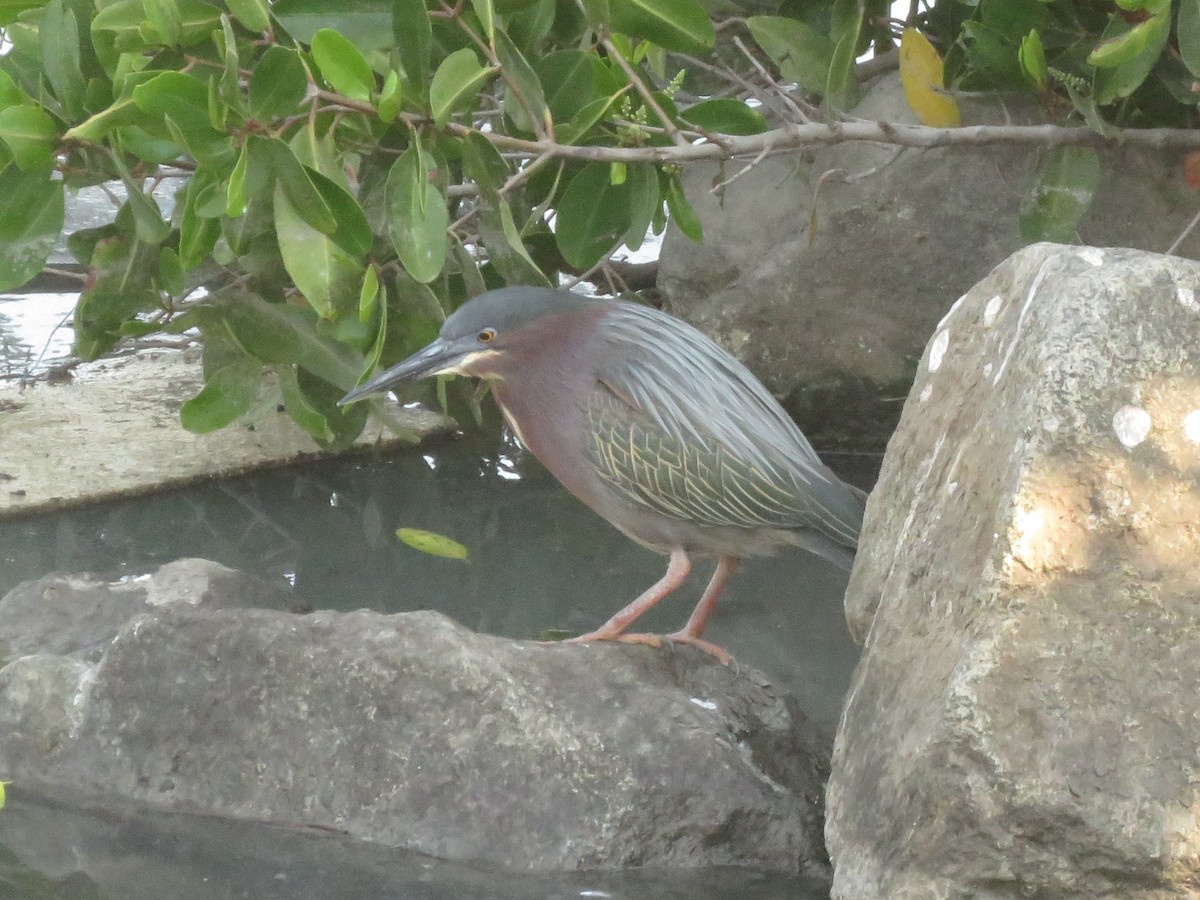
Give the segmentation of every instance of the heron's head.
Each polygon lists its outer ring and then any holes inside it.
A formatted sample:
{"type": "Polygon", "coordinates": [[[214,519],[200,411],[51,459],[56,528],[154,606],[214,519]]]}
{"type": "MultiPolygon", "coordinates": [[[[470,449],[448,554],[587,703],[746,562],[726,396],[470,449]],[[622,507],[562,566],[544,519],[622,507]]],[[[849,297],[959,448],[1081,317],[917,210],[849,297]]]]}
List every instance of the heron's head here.
{"type": "Polygon", "coordinates": [[[341,406],[367,395],[426,377],[450,373],[483,378],[502,378],[506,369],[522,366],[531,355],[553,351],[554,343],[549,339],[564,318],[592,309],[597,302],[565,290],[536,287],[508,287],[485,292],[464,304],[444,322],[437,338],[422,349],[351,391],[338,402],[341,406]]]}

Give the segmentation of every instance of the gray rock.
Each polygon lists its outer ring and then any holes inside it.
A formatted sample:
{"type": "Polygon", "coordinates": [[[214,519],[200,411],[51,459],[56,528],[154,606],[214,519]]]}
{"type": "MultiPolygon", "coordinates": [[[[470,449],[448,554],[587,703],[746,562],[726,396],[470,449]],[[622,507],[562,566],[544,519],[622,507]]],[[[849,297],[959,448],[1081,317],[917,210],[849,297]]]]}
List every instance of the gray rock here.
{"type": "MultiPolygon", "coordinates": [[[[700,327],[754,370],[792,413],[817,448],[881,449],[894,428],[925,342],[950,303],[1024,243],[1018,229],[1018,211],[1037,183],[1037,148],[997,145],[919,150],[860,144],[843,144],[767,159],[714,194],[713,186],[734,176],[748,161],[687,167],[684,187],[704,227],[705,242],[696,245],[671,226],[663,245],[658,282],[669,310],[700,327]]],[[[1179,188],[1180,154],[1130,149],[1103,153],[1100,188],[1079,233],[1085,243],[1165,250],[1195,214],[1194,198],[1179,188]]],[[[878,79],[854,114],[864,119],[912,122],[895,73],[878,79]]],[[[1036,111],[1006,105],[968,109],[963,120],[973,124],[1032,121],[1036,111]]],[[[1181,254],[1200,257],[1200,231],[1182,246],[1181,254]]]]}
{"type": "Polygon", "coordinates": [[[13,760],[36,760],[57,749],[70,735],[71,729],[78,724],[78,702],[93,669],[85,663],[68,657],[47,653],[37,653],[17,658],[0,669],[0,739],[5,749],[1,758],[13,760]]]}
{"type": "Polygon", "coordinates": [[[126,623],[143,612],[179,605],[215,608],[251,606],[302,612],[310,608],[286,586],[203,559],[182,559],[164,565],[151,574],[110,579],[93,574],[53,574],[17,586],[0,600],[0,663],[30,653],[60,654],[94,662],[126,623]]]}
{"type": "Polygon", "coordinates": [[[1191,897],[1200,878],[1197,788],[1200,776],[1200,630],[1196,618],[1200,561],[1200,264],[1133,251],[1036,245],[1011,257],[957,303],[933,335],[868,507],[860,553],[846,597],[850,628],[866,643],[838,732],[828,796],[827,839],[834,862],[836,898],[1191,897]]]}
{"type": "MultiPolygon", "coordinates": [[[[753,672],[732,670],[691,649],[540,644],[474,634],[437,613],[318,612],[304,616],[265,610],[212,609],[173,602],[124,625],[95,665],[38,681],[37,709],[71,709],[47,726],[0,729],[0,775],[31,789],[130,799],[162,809],[201,812],[250,820],[331,827],[364,839],[450,858],[532,869],[747,865],[818,876],[829,871],[820,831],[828,746],[793,704],[753,672]]],[[[30,660],[64,660],[45,654],[16,660],[0,671],[0,703],[17,701],[11,688],[30,660]]]]}

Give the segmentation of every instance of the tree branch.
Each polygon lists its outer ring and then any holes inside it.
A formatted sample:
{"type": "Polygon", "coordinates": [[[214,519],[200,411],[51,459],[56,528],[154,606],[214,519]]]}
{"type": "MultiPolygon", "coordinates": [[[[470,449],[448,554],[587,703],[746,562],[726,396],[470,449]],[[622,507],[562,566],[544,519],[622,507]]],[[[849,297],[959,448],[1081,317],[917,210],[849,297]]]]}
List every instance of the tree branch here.
{"type": "Polygon", "coordinates": [[[445,128],[460,137],[476,132],[513,155],[531,158],[545,156],[605,162],[650,162],[674,164],[730,158],[848,142],[865,142],[912,148],[967,147],[1002,144],[1046,147],[1072,145],[1102,148],[1123,146],[1183,150],[1200,147],[1200,129],[1114,129],[1111,136],[1103,136],[1085,127],[988,125],[948,128],[885,122],[855,121],[849,122],[792,124],[755,135],[742,136],[722,135],[722,144],[709,143],[662,146],[624,147],[580,146],[544,141],[532,141],[492,132],[480,132],[453,122],[445,128]]]}

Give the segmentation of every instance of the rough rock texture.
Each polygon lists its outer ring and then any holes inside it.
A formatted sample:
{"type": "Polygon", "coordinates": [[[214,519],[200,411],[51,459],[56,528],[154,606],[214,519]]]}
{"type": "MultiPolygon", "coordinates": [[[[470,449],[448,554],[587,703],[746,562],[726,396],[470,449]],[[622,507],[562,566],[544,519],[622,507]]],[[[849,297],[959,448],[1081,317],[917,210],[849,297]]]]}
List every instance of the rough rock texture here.
{"type": "Polygon", "coordinates": [[[1200,404],[1200,264],[1133,251],[1037,245],[1014,255],[962,298],[935,330],[868,506],[860,553],[846,597],[851,628],[866,644],[839,728],[828,795],[827,838],[835,866],[835,897],[850,900],[922,898],[1063,898],[1195,896],[1200,889],[1200,404]]]}
{"type": "Polygon", "coordinates": [[[283,583],[274,583],[206,559],[181,559],[161,566],[154,573],[113,580],[94,574],[54,574],[19,585],[0,600],[0,664],[26,654],[43,653],[67,656],[95,663],[123,626],[139,614],[171,606],[215,608],[252,606],[298,612],[312,609],[283,583]]]}
{"type": "Polygon", "coordinates": [[[266,821],[329,826],[369,840],[447,857],[529,869],[740,864],[808,874],[828,872],[821,835],[822,791],[828,749],[792,703],[751,672],[732,670],[689,648],[549,645],[478,635],[435,613],[322,612],[301,616],[277,611],[203,608],[176,602],[125,624],[92,667],[75,658],[43,652],[15,659],[0,671],[0,776],[31,788],[128,798],[163,808],[266,821]]]}
{"type": "MultiPolygon", "coordinates": [[[[818,448],[881,449],[895,425],[925,342],[950,303],[1024,243],[1018,231],[1018,210],[1037,182],[1038,149],[1000,145],[922,150],[860,144],[844,144],[767,159],[714,195],[712,186],[737,174],[747,161],[687,167],[684,187],[704,226],[705,242],[695,245],[672,226],[663,245],[658,282],[669,310],[708,332],[750,366],[783,402],[818,448]]],[[[1131,150],[1103,154],[1099,190],[1079,233],[1086,243],[1166,250],[1195,214],[1194,196],[1183,187],[1181,154],[1131,150]]],[[[854,115],[868,119],[914,122],[895,73],[876,81],[854,115]]],[[[1032,111],[1010,107],[965,109],[966,123],[1032,121],[1032,111]]],[[[1183,256],[1200,257],[1199,231],[1180,248],[1183,256]]]]}

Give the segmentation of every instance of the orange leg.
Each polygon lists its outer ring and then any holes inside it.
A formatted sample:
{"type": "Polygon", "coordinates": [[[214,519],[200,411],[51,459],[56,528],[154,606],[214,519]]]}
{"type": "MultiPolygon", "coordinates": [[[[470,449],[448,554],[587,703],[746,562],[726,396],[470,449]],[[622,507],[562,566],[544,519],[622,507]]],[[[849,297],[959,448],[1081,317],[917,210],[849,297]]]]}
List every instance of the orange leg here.
{"type": "Polygon", "coordinates": [[[729,665],[732,661],[730,654],[722,648],[700,637],[715,606],[724,589],[727,582],[737,569],[741,558],[732,556],[722,556],[709,583],[683,629],[666,636],[665,640],[692,645],[717,657],[722,663],[729,665]]]}
{"type": "Polygon", "coordinates": [[[664,641],[687,644],[712,655],[727,666],[733,661],[731,655],[721,647],[700,637],[729,577],[736,571],[740,562],[738,557],[722,556],[709,583],[683,629],[666,636],[647,633],[627,633],[626,629],[637,619],[682,584],[690,572],[690,563],[684,550],[672,551],[666,575],[597,630],[568,640],[573,643],[584,643],[603,640],[612,640],[660,647],[664,641]]]}
{"type": "Polygon", "coordinates": [[[667,570],[662,578],[626,607],[611,617],[604,625],[592,632],[570,639],[571,643],[584,643],[594,641],[627,639],[633,642],[650,644],[655,647],[661,644],[661,639],[648,635],[625,636],[624,632],[632,623],[669,594],[679,588],[690,574],[691,564],[684,550],[676,549],[671,552],[667,570]]]}

